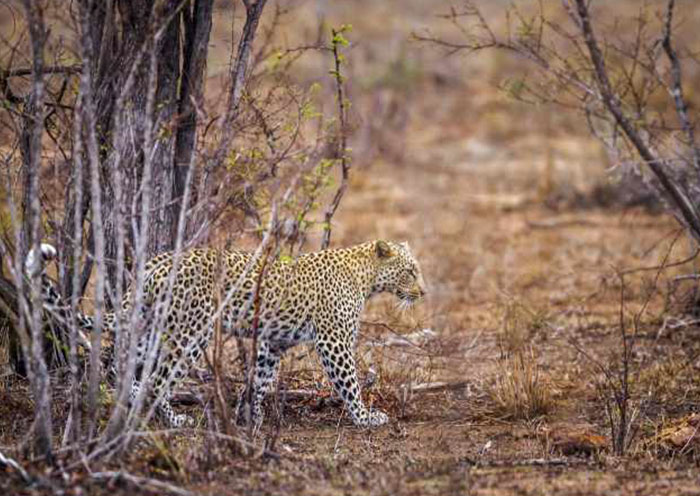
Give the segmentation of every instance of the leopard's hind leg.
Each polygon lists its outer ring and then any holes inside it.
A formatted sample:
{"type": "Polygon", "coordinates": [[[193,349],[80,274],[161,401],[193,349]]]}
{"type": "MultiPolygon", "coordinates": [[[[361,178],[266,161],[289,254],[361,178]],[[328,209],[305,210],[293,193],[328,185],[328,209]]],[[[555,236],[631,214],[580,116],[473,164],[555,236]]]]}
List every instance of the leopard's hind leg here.
{"type": "Polygon", "coordinates": [[[247,416],[252,413],[251,420],[256,428],[262,423],[263,417],[263,411],[262,404],[265,397],[277,379],[281,359],[284,354],[292,345],[281,341],[260,340],[258,347],[252,391],[249,391],[247,387],[243,389],[239,397],[236,417],[239,424],[244,424],[247,416]],[[248,400],[250,396],[252,400],[252,409],[248,400]]]}

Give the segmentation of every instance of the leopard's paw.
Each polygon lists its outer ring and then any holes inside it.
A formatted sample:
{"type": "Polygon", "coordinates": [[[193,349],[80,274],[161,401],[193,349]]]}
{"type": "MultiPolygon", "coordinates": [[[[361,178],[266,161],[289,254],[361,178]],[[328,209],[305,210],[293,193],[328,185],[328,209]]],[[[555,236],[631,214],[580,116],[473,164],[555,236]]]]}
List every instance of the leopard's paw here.
{"type": "Polygon", "coordinates": [[[375,411],[370,411],[369,416],[369,427],[378,427],[388,423],[389,419],[388,415],[384,412],[377,410],[373,410],[375,411]]]}

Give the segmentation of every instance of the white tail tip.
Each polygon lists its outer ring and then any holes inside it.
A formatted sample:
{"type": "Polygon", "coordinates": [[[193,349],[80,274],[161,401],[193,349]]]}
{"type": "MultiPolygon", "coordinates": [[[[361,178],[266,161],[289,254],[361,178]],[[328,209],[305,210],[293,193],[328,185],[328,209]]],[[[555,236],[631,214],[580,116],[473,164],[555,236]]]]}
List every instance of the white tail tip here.
{"type": "Polygon", "coordinates": [[[28,276],[30,276],[42,270],[42,261],[49,261],[57,256],[57,251],[55,247],[50,244],[45,243],[41,243],[40,246],[41,258],[37,257],[33,248],[29,253],[25,261],[25,271],[28,276]]]}

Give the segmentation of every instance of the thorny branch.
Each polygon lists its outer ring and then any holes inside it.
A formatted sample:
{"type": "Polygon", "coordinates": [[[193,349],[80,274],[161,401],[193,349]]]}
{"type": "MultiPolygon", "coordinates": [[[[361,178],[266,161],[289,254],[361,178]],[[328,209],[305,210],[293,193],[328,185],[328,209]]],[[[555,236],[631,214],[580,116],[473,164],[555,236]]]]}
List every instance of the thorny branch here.
{"type": "Polygon", "coordinates": [[[324,230],[321,245],[321,249],[327,249],[330,245],[331,233],[331,221],[348,186],[350,164],[347,154],[347,103],[345,98],[343,84],[344,80],[341,71],[341,66],[345,57],[340,52],[340,47],[348,44],[343,35],[343,33],[348,29],[344,26],[337,30],[332,28],[332,50],[334,62],[334,71],[331,72],[334,78],[336,86],[336,95],[338,110],[338,129],[336,158],[340,160],[341,170],[341,182],[333,198],[324,215],[324,230]]]}

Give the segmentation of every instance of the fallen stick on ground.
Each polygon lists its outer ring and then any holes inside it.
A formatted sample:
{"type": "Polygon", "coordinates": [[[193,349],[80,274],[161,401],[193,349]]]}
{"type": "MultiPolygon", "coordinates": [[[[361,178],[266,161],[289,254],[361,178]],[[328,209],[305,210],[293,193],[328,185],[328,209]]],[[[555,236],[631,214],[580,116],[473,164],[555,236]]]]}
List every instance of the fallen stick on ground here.
{"type": "Polygon", "coordinates": [[[160,494],[164,492],[181,496],[193,496],[197,494],[175,485],[155,479],[137,476],[132,475],[126,472],[120,471],[106,471],[104,472],[95,472],[90,474],[90,478],[97,480],[117,480],[121,479],[135,485],[139,488],[145,489],[160,494]]]}
{"type": "Polygon", "coordinates": [[[458,381],[454,382],[436,382],[413,384],[404,384],[399,387],[402,389],[408,389],[413,392],[437,392],[441,391],[462,389],[469,386],[470,382],[468,381],[458,381]]]}
{"type": "Polygon", "coordinates": [[[561,457],[563,458],[552,458],[548,459],[542,458],[538,458],[514,460],[477,461],[472,464],[481,468],[500,467],[506,468],[510,467],[527,466],[567,466],[589,462],[587,460],[575,458],[574,459],[561,457]]]}
{"type": "Polygon", "coordinates": [[[570,218],[558,219],[548,219],[536,221],[528,221],[527,224],[529,228],[546,229],[553,229],[565,227],[582,226],[599,226],[600,224],[584,218],[570,218]]]}

